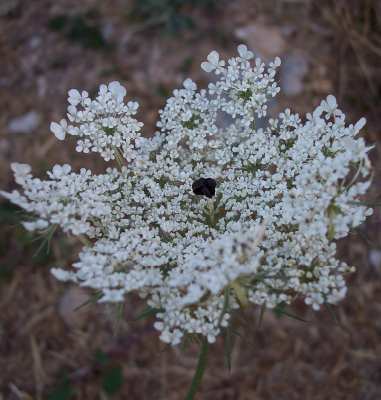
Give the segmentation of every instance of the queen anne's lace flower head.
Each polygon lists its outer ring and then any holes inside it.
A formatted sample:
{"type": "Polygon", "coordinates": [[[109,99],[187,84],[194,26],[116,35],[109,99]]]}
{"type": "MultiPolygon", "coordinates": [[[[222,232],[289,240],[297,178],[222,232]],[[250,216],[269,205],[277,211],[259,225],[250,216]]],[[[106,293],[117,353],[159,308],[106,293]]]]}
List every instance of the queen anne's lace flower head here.
{"type": "Polygon", "coordinates": [[[98,151],[104,159],[128,160],[128,165],[107,169],[104,174],[95,175],[89,170],[72,171],[70,165],[56,166],[48,172],[49,180],[34,178],[27,164],[11,164],[17,181],[24,191],[1,194],[33,215],[35,219],[24,224],[28,230],[44,230],[50,225],[58,225],[65,232],[86,237],[89,244],[84,247],[72,270],[52,269],[59,280],[67,280],[101,291],[101,301],[121,302],[127,292],[137,291],[157,313],[155,327],[159,330],[163,341],[177,345],[185,334],[202,334],[212,343],[227,324],[232,311],[251,303],[272,308],[302,296],[315,310],[325,303],[337,304],[346,294],[345,274],[352,269],[336,258],[335,240],[344,237],[370,214],[371,210],[355,202],[370,186],[370,165],[364,140],[356,137],[366,121],[362,118],[354,125],[345,124],[345,114],[338,109],[336,99],[330,95],[304,120],[287,109],[276,118],[269,118],[266,128],[259,128],[259,120],[266,117],[268,100],[280,91],[274,77],[281,61],[277,58],[267,66],[243,45],[239,45],[238,55],[225,62],[215,50],[209,54],[201,68],[217,76],[207,89],[198,90],[193,80],[186,79],[167,101],[157,124],[159,130],[151,139],[138,136],[141,124],[132,118],[138,108],[135,102],[123,103],[127,91],[117,82],[101,86],[96,100],[91,100],[86,91],[69,90],[68,118],[50,126],[59,140],[67,134],[78,136],[77,151],[98,151]],[[221,116],[230,123],[221,126],[221,116]]]}

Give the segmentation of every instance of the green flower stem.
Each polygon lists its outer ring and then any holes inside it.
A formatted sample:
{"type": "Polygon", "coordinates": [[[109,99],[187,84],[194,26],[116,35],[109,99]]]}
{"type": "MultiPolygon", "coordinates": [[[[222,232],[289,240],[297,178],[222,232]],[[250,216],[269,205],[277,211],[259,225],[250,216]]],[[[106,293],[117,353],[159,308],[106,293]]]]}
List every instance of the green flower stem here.
{"type": "Polygon", "coordinates": [[[195,373],[193,377],[192,382],[186,397],[185,400],[193,400],[196,393],[201,383],[204,372],[206,368],[209,346],[207,338],[203,338],[202,341],[201,348],[195,373]]]}
{"type": "Polygon", "coordinates": [[[114,151],[115,157],[115,159],[117,163],[120,170],[122,169],[122,168],[125,164],[124,158],[122,154],[118,148],[115,148],[115,153],[114,151]]]}

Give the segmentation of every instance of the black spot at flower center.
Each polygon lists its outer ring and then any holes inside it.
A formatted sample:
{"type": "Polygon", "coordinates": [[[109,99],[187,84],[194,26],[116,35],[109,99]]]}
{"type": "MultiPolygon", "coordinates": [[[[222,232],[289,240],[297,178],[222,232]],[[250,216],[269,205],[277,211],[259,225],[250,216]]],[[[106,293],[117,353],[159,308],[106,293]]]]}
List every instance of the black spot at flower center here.
{"type": "Polygon", "coordinates": [[[211,198],[215,195],[216,181],[212,178],[199,178],[193,182],[192,187],[194,194],[211,198]]]}

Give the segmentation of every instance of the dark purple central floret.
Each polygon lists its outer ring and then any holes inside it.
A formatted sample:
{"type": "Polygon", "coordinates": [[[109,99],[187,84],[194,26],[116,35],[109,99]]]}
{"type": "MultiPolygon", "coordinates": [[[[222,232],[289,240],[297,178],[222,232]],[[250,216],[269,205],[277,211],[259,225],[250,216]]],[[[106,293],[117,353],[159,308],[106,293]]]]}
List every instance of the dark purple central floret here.
{"type": "Polygon", "coordinates": [[[215,195],[216,181],[212,178],[199,178],[193,182],[192,187],[194,194],[211,198],[215,195]]]}

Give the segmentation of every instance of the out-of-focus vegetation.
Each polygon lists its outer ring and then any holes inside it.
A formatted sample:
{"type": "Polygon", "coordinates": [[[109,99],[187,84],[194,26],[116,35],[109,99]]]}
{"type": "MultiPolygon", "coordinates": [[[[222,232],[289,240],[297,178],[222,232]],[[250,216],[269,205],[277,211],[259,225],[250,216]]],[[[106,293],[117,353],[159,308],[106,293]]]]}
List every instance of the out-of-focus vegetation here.
{"type": "Polygon", "coordinates": [[[345,100],[347,104],[352,104],[353,110],[359,114],[371,111],[373,119],[379,117],[380,111],[379,106],[381,95],[381,2],[377,0],[367,0],[363,1],[351,0],[324,0],[320,2],[312,2],[312,13],[316,12],[321,18],[323,25],[327,30],[326,34],[333,39],[333,44],[336,50],[336,57],[333,61],[337,66],[337,85],[339,92],[340,100],[345,100]]]}
{"type": "MultiPolygon", "coordinates": [[[[123,374],[121,366],[110,358],[107,354],[100,350],[97,350],[93,358],[91,367],[89,372],[96,384],[99,393],[101,393],[106,398],[116,395],[122,387],[123,383],[123,374]]],[[[48,395],[47,400],[69,400],[77,397],[76,385],[73,381],[73,379],[67,371],[63,370],[58,374],[57,381],[53,386],[48,395]]]]}
{"type": "Polygon", "coordinates": [[[49,21],[49,28],[64,35],[64,37],[73,42],[81,45],[86,48],[99,49],[105,49],[108,45],[103,36],[100,28],[96,21],[97,13],[93,11],[91,11],[83,14],[68,15],[62,14],[52,17],[49,21]]]}
{"type": "Polygon", "coordinates": [[[43,238],[37,237],[32,233],[27,232],[21,225],[22,220],[26,217],[22,210],[15,206],[7,202],[0,202],[0,219],[2,228],[0,231],[0,253],[2,260],[2,264],[0,270],[0,284],[5,283],[11,279],[15,271],[13,270],[20,264],[28,264],[34,267],[46,265],[53,260],[52,255],[48,252],[49,242],[43,238]]]}
{"type": "Polygon", "coordinates": [[[217,7],[221,6],[222,0],[139,0],[135,0],[131,9],[128,14],[129,21],[141,26],[142,29],[153,28],[162,28],[164,33],[171,34],[176,34],[184,30],[195,29],[197,26],[197,20],[192,12],[199,11],[209,12],[216,11],[217,7]]]}

